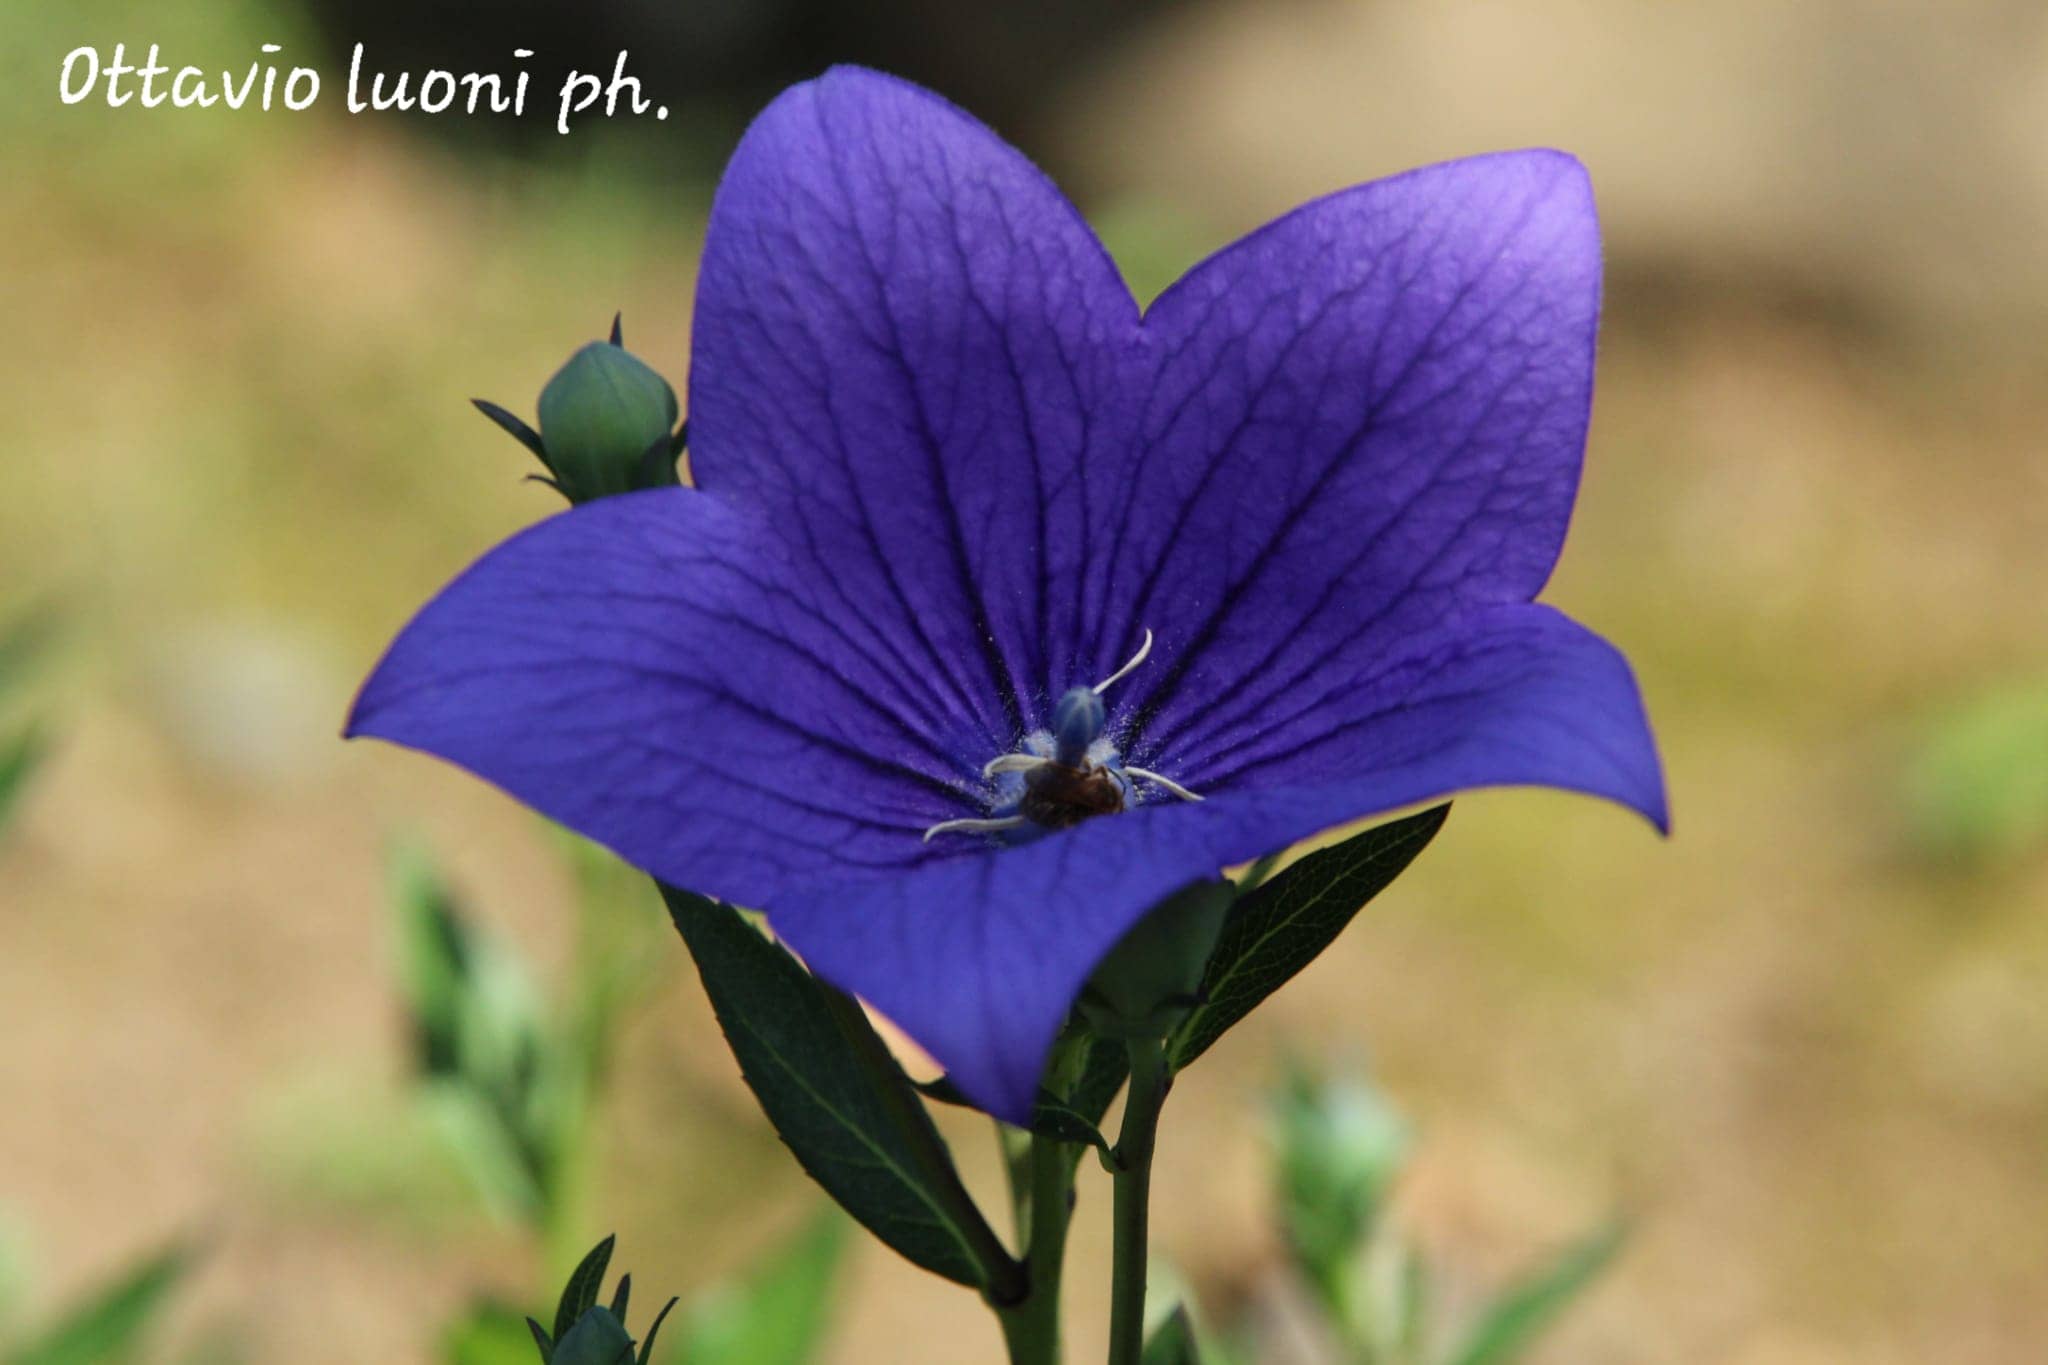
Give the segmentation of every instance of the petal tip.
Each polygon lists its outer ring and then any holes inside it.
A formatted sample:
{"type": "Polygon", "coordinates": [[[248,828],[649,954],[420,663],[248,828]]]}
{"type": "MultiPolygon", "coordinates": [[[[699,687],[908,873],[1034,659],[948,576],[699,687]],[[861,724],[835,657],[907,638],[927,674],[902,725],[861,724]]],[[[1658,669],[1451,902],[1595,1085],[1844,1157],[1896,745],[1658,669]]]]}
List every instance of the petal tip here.
{"type": "Polygon", "coordinates": [[[1660,780],[1653,803],[1642,809],[1642,813],[1650,822],[1661,837],[1668,839],[1673,835],[1673,823],[1669,807],[1668,796],[1660,780]]]}
{"type": "Polygon", "coordinates": [[[340,738],[350,740],[374,736],[369,727],[373,708],[369,697],[381,670],[381,665],[367,676],[350,703],[340,731],[340,738]]]}
{"type": "Polygon", "coordinates": [[[346,717],[339,733],[342,740],[349,740],[378,737],[372,729],[364,708],[359,700],[351,708],[346,717]]]}
{"type": "Polygon", "coordinates": [[[1662,763],[1654,737],[1649,731],[1647,715],[1642,720],[1642,739],[1647,769],[1622,788],[1613,792],[1611,798],[1649,823],[1661,838],[1671,838],[1673,825],[1670,810],[1668,789],[1662,763]]]}
{"type": "Polygon", "coordinates": [[[411,628],[410,624],[393,641],[360,685],[349,706],[341,731],[341,738],[348,740],[367,738],[391,739],[387,728],[380,723],[386,719],[391,708],[387,696],[391,660],[411,628]]]}

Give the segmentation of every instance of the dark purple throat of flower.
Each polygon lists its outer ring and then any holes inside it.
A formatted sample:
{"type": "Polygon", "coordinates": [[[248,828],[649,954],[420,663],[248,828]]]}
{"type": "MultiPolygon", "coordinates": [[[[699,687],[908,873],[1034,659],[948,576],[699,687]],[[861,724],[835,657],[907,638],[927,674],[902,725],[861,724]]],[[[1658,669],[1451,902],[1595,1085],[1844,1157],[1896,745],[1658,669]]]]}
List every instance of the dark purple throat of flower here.
{"type": "Polygon", "coordinates": [[[1159,773],[1123,763],[1113,740],[1107,734],[1106,690],[1146,661],[1154,641],[1149,629],[1137,651],[1121,668],[1095,685],[1071,688],[1056,706],[1050,728],[1031,732],[1017,750],[991,759],[982,769],[982,776],[999,784],[988,816],[942,821],[923,832],[926,842],[940,834],[987,834],[1032,833],[1069,828],[1095,816],[1122,812],[1133,804],[1136,782],[1144,782],[1185,801],[1196,802],[1204,798],[1159,773]]]}

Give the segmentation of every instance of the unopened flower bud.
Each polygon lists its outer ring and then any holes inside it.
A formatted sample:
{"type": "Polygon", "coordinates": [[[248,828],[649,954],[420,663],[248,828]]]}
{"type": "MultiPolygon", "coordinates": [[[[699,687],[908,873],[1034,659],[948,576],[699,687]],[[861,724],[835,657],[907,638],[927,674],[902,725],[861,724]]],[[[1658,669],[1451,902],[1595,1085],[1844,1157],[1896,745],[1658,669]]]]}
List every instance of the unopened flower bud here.
{"type": "Polygon", "coordinates": [[[1314,1286],[1334,1303],[1344,1294],[1351,1266],[1368,1245],[1390,1191],[1406,1163],[1411,1139],[1407,1125],[1377,1090],[1360,1080],[1331,1081],[1298,1068],[1275,1098],[1273,1113],[1282,1222],[1290,1249],[1314,1286]]]}
{"type": "Polygon", "coordinates": [[[1195,882],[1160,904],[1125,935],[1097,967],[1081,996],[1080,1007],[1091,1026],[1103,1036],[1121,1038],[1164,1038],[1197,1002],[1201,981],[1236,890],[1230,881],[1195,882]]]}
{"type": "Polygon", "coordinates": [[[538,401],[539,435],[549,467],[565,495],[574,503],[651,486],[676,483],[673,452],[665,449],[678,420],[679,408],[673,389],[658,373],[617,344],[598,340],[579,349],[545,386],[538,401]]]}
{"type": "Polygon", "coordinates": [[[619,1319],[606,1307],[598,1306],[587,1309],[554,1346],[547,1365],[618,1365],[632,1360],[633,1340],[619,1319]]]}

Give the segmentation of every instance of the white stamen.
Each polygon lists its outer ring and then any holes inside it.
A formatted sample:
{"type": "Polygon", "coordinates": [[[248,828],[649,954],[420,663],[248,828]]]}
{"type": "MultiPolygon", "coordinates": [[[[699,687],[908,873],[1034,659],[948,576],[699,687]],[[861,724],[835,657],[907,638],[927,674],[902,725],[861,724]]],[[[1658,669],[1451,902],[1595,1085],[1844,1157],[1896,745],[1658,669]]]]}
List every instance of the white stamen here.
{"type": "Polygon", "coordinates": [[[1204,798],[1169,778],[1149,770],[1133,766],[1125,765],[1123,771],[1130,776],[1157,785],[1183,800],[1191,802],[1201,802],[1204,798]]]}
{"type": "Polygon", "coordinates": [[[989,833],[1015,828],[1027,823],[1025,817],[1020,814],[1007,817],[989,819],[977,818],[954,819],[938,823],[924,831],[921,841],[928,842],[936,835],[943,833],[989,833]]]}
{"type": "Polygon", "coordinates": [[[1027,772],[1053,762],[1051,758],[1022,752],[1014,752],[1001,755],[989,761],[982,770],[982,776],[988,779],[1005,772],[1027,772]]]}
{"type": "Polygon", "coordinates": [[[1153,646],[1153,633],[1146,628],[1143,642],[1133,657],[1120,668],[1107,678],[1095,684],[1091,690],[1099,696],[1112,684],[1124,677],[1144,662],[1153,646]]]}

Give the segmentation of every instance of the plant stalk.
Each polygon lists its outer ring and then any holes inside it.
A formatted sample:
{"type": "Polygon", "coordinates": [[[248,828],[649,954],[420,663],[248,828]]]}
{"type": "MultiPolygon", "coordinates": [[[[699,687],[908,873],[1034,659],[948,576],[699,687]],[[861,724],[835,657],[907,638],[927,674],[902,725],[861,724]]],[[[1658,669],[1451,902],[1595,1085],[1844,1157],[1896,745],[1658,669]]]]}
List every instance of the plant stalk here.
{"type": "Polygon", "coordinates": [[[998,1310],[1011,1365],[1058,1365],[1061,1360],[1060,1319],[1060,1287],[1071,1209],[1074,1164],[1058,1142],[1033,1135],[1023,1164],[1028,1182],[1029,1227],[1025,1260],[1029,1284],[1025,1298],[1015,1305],[998,1310]]]}
{"type": "Polygon", "coordinates": [[[1113,1195],[1114,1240],[1109,1365],[1139,1365],[1143,1354],[1149,1230],[1149,1190],[1158,1119],[1170,1082],[1163,1041],[1156,1039],[1134,1039],[1129,1042],[1131,1072],[1122,1125],[1114,1152],[1113,1195]]]}

